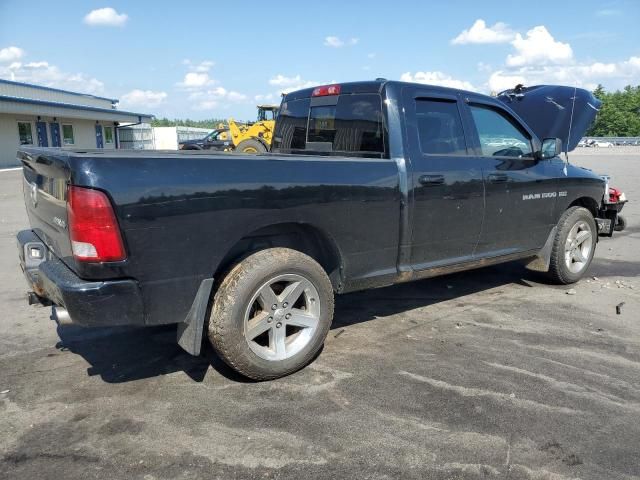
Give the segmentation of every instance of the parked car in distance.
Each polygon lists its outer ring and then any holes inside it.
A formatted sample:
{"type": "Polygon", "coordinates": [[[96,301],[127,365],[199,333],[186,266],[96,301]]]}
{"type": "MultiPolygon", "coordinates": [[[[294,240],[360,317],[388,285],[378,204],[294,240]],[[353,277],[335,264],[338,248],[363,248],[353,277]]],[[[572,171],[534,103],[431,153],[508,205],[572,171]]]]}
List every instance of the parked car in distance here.
{"type": "Polygon", "coordinates": [[[208,152],[92,151],[20,147],[18,155],[23,164],[24,198],[31,227],[18,233],[19,259],[31,288],[30,302],[53,305],[58,322],[89,326],[177,324],[177,341],[186,351],[198,356],[204,336],[228,366],[255,380],[273,379],[301,369],[317,355],[330,328],[334,312],[334,295],[522,259],[532,268],[547,272],[551,281],[563,284],[575,283],[588,271],[600,233],[612,234],[616,214],[604,208],[605,180],[591,171],[567,163],[558,156],[563,149],[573,149],[595,115],[599,101],[586,91],[570,87],[540,86],[495,98],[476,93],[434,86],[381,80],[319,86],[289,93],[283,97],[270,153],[257,155],[208,152]],[[565,99],[577,97],[574,111],[565,99]]]}
{"type": "Polygon", "coordinates": [[[224,128],[220,128],[215,130],[203,138],[200,139],[186,140],[179,143],[179,150],[203,150],[224,151],[233,147],[230,137],[229,130],[224,128]]]}
{"type": "Polygon", "coordinates": [[[614,146],[613,142],[601,140],[592,140],[591,142],[591,146],[595,147],[604,148],[610,148],[614,147],[614,146]]]}

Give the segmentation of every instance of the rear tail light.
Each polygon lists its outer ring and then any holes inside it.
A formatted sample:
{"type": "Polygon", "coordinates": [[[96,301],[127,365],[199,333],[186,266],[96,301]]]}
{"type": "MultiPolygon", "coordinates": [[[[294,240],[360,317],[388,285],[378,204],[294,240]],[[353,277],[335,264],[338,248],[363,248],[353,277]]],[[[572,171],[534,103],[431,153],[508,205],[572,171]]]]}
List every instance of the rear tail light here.
{"type": "Polygon", "coordinates": [[[339,95],[341,90],[341,86],[337,84],[333,85],[320,86],[314,89],[311,96],[313,97],[328,96],[335,95],[339,95]]]}
{"type": "Polygon", "coordinates": [[[108,262],[125,260],[126,255],[119,228],[112,206],[106,194],[100,191],[82,187],[70,186],[68,192],[67,206],[68,214],[68,221],[73,254],[76,260],[86,262],[108,262]]]}

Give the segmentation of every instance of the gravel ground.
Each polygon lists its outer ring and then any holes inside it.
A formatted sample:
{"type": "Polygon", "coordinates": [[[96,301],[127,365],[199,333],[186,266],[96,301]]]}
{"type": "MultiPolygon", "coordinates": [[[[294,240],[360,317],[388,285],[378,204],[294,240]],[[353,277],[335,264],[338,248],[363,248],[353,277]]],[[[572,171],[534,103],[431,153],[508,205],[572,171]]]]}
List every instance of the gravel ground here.
{"type": "Polygon", "coordinates": [[[29,307],[24,300],[26,285],[17,266],[14,235],[28,224],[21,199],[20,172],[0,172],[0,270],[4,281],[0,296],[0,401],[0,478],[109,479],[283,478],[524,479],[640,479],[640,206],[640,154],[635,151],[580,149],[570,161],[613,176],[612,184],[621,187],[632,201],[625,208],[628,230],[599,243],[589,277],[573,287],[548,286],[541,276],[512,264],[338,297],[334,325],[320,357],[304,371],[268,384],[245,382],[224,366],[211,351],[195,359],[175,346],[175,328],[83,330],[69,327],[57,329],[45,308],[29,307]],[[615,306],[623,302],[622,313],[616,316],[615,306]]]}

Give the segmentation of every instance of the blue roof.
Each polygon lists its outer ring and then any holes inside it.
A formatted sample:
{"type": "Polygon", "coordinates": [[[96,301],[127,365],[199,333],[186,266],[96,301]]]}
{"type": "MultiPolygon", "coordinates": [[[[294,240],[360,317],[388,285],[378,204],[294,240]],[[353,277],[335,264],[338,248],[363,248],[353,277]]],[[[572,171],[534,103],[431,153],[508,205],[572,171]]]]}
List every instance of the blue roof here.
{"type": "Polygon", "coordinates": [[[116,103],[120,100],[111,98],[101,97],[89,94],[81,93],[39,85],[21,82],[18,82],[4,79],[0,79],[0,83],[19,86],[23,86],[35,88],[43,90],[64,93],[78,96],[83,97],[91,97],[96,99],[105,100],[109,101],[113,103],[116,103]]]}
{"type": "Polygon", "coordinates": [[[47,106],[72,109],[106,113],[111,113],[129,116],[137,117],[140,122],[142,117],[154,118],[154,115],[148,114],[124,111],[113,108],[104,108],[88,106],[59,102],[31,99],[28,98],[0,95],[0,101],[14,102],[47,106]]]}

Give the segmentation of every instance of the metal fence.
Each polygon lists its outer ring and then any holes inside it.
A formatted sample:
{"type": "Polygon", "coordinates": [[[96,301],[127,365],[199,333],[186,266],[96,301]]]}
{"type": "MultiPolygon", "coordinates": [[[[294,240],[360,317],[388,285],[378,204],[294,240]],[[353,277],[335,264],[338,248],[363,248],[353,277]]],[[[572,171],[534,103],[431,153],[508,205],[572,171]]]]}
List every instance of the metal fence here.
{"type": "Polygon", "coordinates": [[[640,137],[583,137],[581,141],[590,142],[590,141],[609,142],[616,146],[640,146],[640,137]]]}
{"type": "Polygon", "coordinates": [[[148,124],[141,124],[122,127],[118,129],[119,135],[119,144],[121,149],[147,150],[162,149],[177,149],[179,144],[184,141],[203,138],[213,131],[212,129],[181,126],[171,127],[152,127],[148,124]]]}
{"type": "Polygon", "coordinates": [[[177,139],[178,143],[188,140],[200,139],[204,137],[214,130],[208,129],[192,127],[177,126],[176,131],[177,139]]]}
{"type": "Polygon", "coordinates": [[[155,148],[154,143],[153,128],[147,124],[143,124],[139,125],[136,125],[118,128],[119,149],[148,150],[152,150],[155,148]]]}

